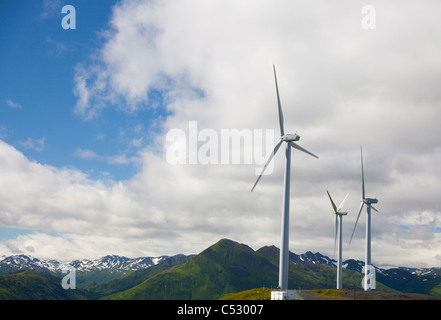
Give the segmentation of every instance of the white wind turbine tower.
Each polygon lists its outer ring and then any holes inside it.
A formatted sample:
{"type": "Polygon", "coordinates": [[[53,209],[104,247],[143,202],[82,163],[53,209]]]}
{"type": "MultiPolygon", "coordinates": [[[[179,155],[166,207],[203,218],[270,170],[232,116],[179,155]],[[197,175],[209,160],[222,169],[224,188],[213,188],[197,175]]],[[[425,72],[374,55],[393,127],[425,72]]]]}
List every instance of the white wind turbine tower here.
{"type": "Polygon", "coordinates": [[[300,136],[296,134],[285,134],[284,129],[284,121],[278,88],[275,66],[273,65],[274,74],[278,105],[279,123],[281,136],[273,151],[265,164],[262,171],[254,185],[250,192],[252,192],[269,164],[283,142],[286,142],[286,152],[285,150],[286,161],[284,183],[283,207],[282,211],[281,238],[280,259],[279,264],[279,288],[283,295],[282,299],[285,299],[288,295],[287,291],[288,287],[288,270],[289,248],[289,216],[290,194],[290,177],[291,155],[291,148],[294,148],[309,154],[314,157],[318,158],[317,156],[306,150],[294,142],[299,140],[300,136]]]}
{"type": "Polygon", "coordinates": [[[337,284],[336,289],[342,289],[342,216],[347,214],[347,212],[342,212],[341,210],[348,195],[348,193],[341,203],[338,208],[336,206],[331,196],[327,190],[327,192],[336,216],[335,221],[335,228],[334,251],[335,255],[335,250],[337,239],[338,237],[338,250],[337,273],[337,284]]]}
{"type": "Polygon", "coordinates": [[[371,209],[377,212],[379,211],[373,207],[372,204],[378,203],[378,200],[374,198],[366,198],[365,193],[364,171],[363,166],[363,160],[362,147],[361,150],[361,158],[362,180],[362,197],[361,201],[360,208],[354,228],[351,236],[350,243],[351,243],[358,221],[364,205],[366,204],[366,237],[365,260],[365,269],[364,267],[365,276],[363,280],[364,291],[370,291],[371,289],[375,289],[375,278],[374,269],[371,265],[371,209]]]}

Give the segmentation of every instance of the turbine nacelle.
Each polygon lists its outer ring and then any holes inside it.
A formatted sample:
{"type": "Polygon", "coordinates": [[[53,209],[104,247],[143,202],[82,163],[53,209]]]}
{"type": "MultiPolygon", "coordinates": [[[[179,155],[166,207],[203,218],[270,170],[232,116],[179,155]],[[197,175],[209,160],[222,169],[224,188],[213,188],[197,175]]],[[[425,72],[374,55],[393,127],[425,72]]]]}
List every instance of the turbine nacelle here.
{"type": "Polygon", "coordinates": [[[378,203],[378,200],[374,198],[365,198],[361,200],[366,204],[374,204],[378,203]]]}
{"type": "Polygon", "coordinates": [[[342,216],[344,215],[347,215],[349,213],[345,212],[337,212],[334,214],[342,216]]]}
{"type": "Polygon", "coordinates": [[[282,142],[283,141],[291,142],[294,141],[298,141],[300,140],[300,136],[296,134],[286,134],[281,137],[282,142]]]}

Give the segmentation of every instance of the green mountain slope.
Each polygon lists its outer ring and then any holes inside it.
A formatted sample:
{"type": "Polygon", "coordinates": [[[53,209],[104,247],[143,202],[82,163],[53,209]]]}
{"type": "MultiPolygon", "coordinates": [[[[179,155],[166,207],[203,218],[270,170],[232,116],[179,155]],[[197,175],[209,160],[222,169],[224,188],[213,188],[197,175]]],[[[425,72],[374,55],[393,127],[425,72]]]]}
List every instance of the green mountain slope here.
{"type": "Polygon", "coordinates": [[[105,282],[103,282],[88,289],[91,294],[96,297],[101,297],[113,294],[119,292],[127,290],[140,284],[146,280],[154,276],[159,273],[169,269],[173,267],[179,266],[183,264],[193,257],[192,256],[176,255],[178,256],[171,257],[157,264],[146,269],[139,270],[131,272],[118,278],[105,282]]]}
{"type": "MultiPolygon", "coordinates": [[[[276,288],[278,281],[278,268],[279,250],[274,246],[262,248],[256,251],[245,245],[227,239],[223,239],[194,257],[184,264],[155,274],[132,288],[104,297],[103,299],[191,299],[195,300],[202,299],[217,299],[229,293],[238,292],[254,288],[269,287],[276,288]]],[[[297,255],[291,254],[289,269],[289,287],[295,289],[301,288],[306,289],[331,288],[335,287],[336,276],[335,267],[323,264],[300,262],[297,255]]],[[[356,271],[345,270],[343,274],[343,285],[348,288],[353,288],[354,284],[359,287],[363,276],[356,271]]],[[[377,284],[378,290],[391,290],[381,284],[377,284]]]]}
{"type": "Polygon", "coordinates": [[[0,276],[0,299],[3,300],[82,300],[87,299],[87,296],[79,290],[66,290],[61,287],[61,279],[50,275],[39,274],[32,271],[23,271],[17,273],[0,276]]]}
{"type": "MultiPolygon", "coordinates": [[[[288,287],[294,289],[308,289],[331,288],[335,288],[336,284],[336,267],[325,264],[305,261],[300,261],[299,256],[296,255],[290,252],[290,257],[288,275],[288,287]]],[[[355,271],[347,269],[343,269],[343,287],[347,289],[356,287],[360,288],[363,275],[355,271]]],[[[272,262],[278,273],[278,269],[279,249],[274,246],[266,246],[256,251],[256,254],[265,258],[272,262]]],[[[394,291],[380,283],[377,283],[378,290],[385,291],[394,291]]],[[[277,287],[278,275],[271,286],[277,287]]]]}
{"type": "Polygon", "coordinates": [[[170,269],[155,275],[142,283],[128,290],[104,298],[107,299],[216,299],[228,293],[260,286],[265,283],[273,282],[277,277],[277,270],[271,262],[255,253],[252,249],[245,245],[234,242],[230,240],[223,239],[214,245],[208,248],[181,266],[170,269]]]}

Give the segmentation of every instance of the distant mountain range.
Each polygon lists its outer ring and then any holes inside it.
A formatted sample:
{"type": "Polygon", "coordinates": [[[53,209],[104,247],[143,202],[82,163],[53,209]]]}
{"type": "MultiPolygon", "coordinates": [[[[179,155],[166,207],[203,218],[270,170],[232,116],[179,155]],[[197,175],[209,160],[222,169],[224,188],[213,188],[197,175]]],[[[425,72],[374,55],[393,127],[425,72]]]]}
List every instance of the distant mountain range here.
{"type": "Polygon", "coordinates": [[[169,256],[151,257],[129,258],[123,256],[113,255],[109,255],[96,259],[88,259],[74,260],[66,263],[55,260],[42,260],[28,255],[20,254],[1,258],[0,263],[0,275],[9,274],[25,270],[35,271],[40,274],[47,274],[55,276],[63,276],[67,274],[62,274],[62,270],[64,266],[69,265],[74,267],[76,271],[77,281],[78,288],[87,288],[93,285],[116,278],[127,273],[138,270],[144,269],[157,264],[162,261],[169,258],[169,256]]]}
{"type": "MultiPolygon", "coordinates": [[[[76,260],[68,263],[76,268],[77,290],[61,290],[61,278],[66,275],[61,272],[65,263],[53,260],[42,260],[26,255],[15,255],[3,258],[0,262],[0,299],[150,299],[154,300],[171,299],[195,300],[202,299],[217,299],[229,293],[242,291],[263,286],[271,288],[277,287],[279,249],[274,246],[267,246],[255,251],[246,245],[226,239],[222,239],[197,255],[187,256],[183,255],[154,257],[129,258],[115,255],[110,255],[94,260],[76,260]],[[39,290],[31,290],[36,296],[30,295],[29,286],[39,290]]],[[[377,291],[395,291],[429,294],[441,298],[441,268],[401,268],[384,269],[376,267],[377,291]]],[[[290,252],[289,287],[295,289],[308,289],[335,288],[336,261],[319,253],[308,252],[298,255],[290,252]]],[[[361,287],[363,261],[349,259],[344,262],[343,281],[343,288],[351,289],[361,287]]]]}
{"type": "Polygon", "coordinates": [[[147,268],[160,262],[169,256],[151,257],[131,258],[115,255],[108,255],[98,259],[90,259],[74,260],[67,263],[54,260],[41,260],[28,255],[21,254],[19,255],[13,255],[6,257],[2,257],[0,260],[0,274],[4,274],[26,269],[27,270],[38,270],[52,272],[56,273],[60,272],[65,265],[71,265],[79,272],[85,272],[105,270],[122,271],[132,271],[147,268]]]}

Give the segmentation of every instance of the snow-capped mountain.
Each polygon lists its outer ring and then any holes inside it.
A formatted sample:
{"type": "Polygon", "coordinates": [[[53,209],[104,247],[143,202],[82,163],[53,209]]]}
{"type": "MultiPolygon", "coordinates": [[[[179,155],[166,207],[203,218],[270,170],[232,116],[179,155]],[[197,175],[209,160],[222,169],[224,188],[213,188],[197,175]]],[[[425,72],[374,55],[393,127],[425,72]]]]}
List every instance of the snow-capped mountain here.
{"type": "Polygon", "coordinates": [[[413,274],[417,276],[431,276],[441,275],[441,268],[415,268],[399,267],[400,270],[404,270],[413,274]]]}
{"type": "Polygon", "coordinates": [[[158,263],[165,259],[169,256],[154,257],[150,257],[128,258],[123,256],[113,255],[108,255],[99,259],[89,260],[91,259],[74,260],[68,264],[76,268],[77,271],[82,272],[97,270],[107,270],[111,269],[115,270],[133,271],[147,268],[158,263]]]}
{"type": "Polygon", "coordinates": [[[308,252],[298,255],[293,255],[297,257],[293,260],[297,260],[300,261],[304,263],[321,264],[325,264],[331,266],[336,266],[337,262],[337,261],[326,256],[325,256],[318,252],[317,253],[313,253],[310,251],[306,251],[308,252]]]}
{"type": "Polygon", "coordinates": [[[3,256],[0,262],[0,270],[7,269],[7,273],[15,271],[24,270],[47,270],[52,272],[56,272],[62,268],[60,262],[53,260],[41,260],[28,255],[21,254],[15,255],[4,257],[3,256]]]}
{"type": "Polygon", "coordinates": [[[129,271],[133,271],[147,268],[160,262],[169,256],[131,258],[115,255],[109,255],[96,259],[87,259],[75,260],[68,263],[54,260],[42,260],[28,255],[20,254],[1,258],[0,263],[0,274],[4,274],[24,270],[45,271],[55,273],[61,273],[63,268],[67,265],[73,266],[76,270],[76,272],[84,272],[108,270],[129,271]]]}

